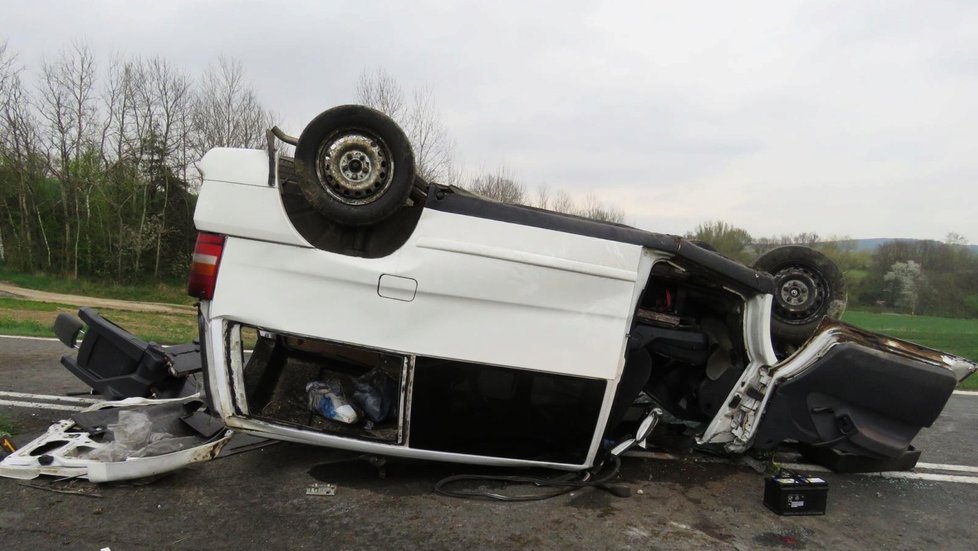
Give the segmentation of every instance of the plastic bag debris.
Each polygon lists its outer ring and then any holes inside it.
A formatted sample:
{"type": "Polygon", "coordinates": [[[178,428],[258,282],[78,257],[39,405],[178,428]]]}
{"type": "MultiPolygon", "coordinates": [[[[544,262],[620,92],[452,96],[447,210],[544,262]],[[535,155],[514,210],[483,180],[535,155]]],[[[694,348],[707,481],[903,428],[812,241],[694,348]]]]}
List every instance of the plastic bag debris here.
{"type": "Polygon", "coordinates": [[[177,451],[199,444],[199,439],[195,437],[175,437],[168,433],[152,432],[152,422],[146,413],[137,411],[121,410],[118,416],[118,422],[107,425],[107,429],[113,434],[113,441],[106,445],[88,452],[87,458],[100,461],[115,462],[135,457],[144,457],[160,455],[177,451]]]}
{"type": "Polygon", "coordinates": [[[352,424],[358,421],[358,414],[345,398],[342,386],[338,380],[332,379],[325,381],[312,381],[305,386],[308,394],[308,406],[311,411],[326,418],[348,424],[352,424]]]}
{"type": "Polygon", "coordinates": [[[354,380],[353,402],[363,411],[364,416],[372,423],[381,423],[387,420],[394,412],[397,390],[395,381],[380,369],[375,368],[354,380]]]}

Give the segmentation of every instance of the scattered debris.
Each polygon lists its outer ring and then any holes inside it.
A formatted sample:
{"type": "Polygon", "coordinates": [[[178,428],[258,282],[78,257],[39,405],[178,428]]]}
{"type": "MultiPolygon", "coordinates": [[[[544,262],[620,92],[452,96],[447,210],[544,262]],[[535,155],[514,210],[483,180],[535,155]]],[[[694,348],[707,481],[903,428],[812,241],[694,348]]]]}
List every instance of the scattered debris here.
{"type": "Polygon", "coordinates": [[[354,387],[353,400],[366,417],[368,422],[375,423],[383,423],[396,414],[397,398],[397,382],[380,369],[376,367],[353,381],[354,387]]]}
{"type": "Polygon", "coordinates": [[[46,432],[0,461],[0,476],[24,480],[30,480],[45,475],[88,479],[94,483],[145,478],[170,472],[195,462],[213,459],[232,436],[232,431],[226,429],[211,437],[202,436],[186,419],[194,417],[204,406],[196,396],[165,400],[138,398],[98,403],[50,426],[46,432]]]}
{"type": "Polygon", "coordinates": [[[16,448],[13,443],[10,439],[8,434],[4,433],[0,433],[0,459],[7,456],[7,455],[16,451],[16,448]]]}
{"type": "Polygon", "coordinates": [[[306,488],[306,495],[317,496],[335,496],[337,488],[335,484],[324,484],[314,483],[306,488]]]}
{"type": "Polygon", "coordinates": [[[341,384],[338,380],[332,379],[325,381],[312,381],[305,386],[308,394],[308,404],[309,410],[325,418],[348,424],[352,424],[358,422],[358,416],[355,410],[347,401],[341,384]]]}
{"type": "MultiPolygon", "coordinates": [[[[100,498],[104,497],[100,494],[94,493],[81,490],[65,489],[29,483],[18,483],[18,485],[25,487],[51,492],[63,494],[84,496],[85,497],[100,498]]],[[[101,509],[97,509],[98,513],[101,513],[101,509]]]]}

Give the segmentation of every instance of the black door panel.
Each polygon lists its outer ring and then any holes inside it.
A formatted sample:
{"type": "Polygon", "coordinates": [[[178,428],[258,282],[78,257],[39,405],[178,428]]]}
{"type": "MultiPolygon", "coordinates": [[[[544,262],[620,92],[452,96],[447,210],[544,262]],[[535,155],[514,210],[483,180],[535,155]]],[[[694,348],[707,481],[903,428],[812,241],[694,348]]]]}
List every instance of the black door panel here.
{"type": "Polygon", "coordinates": [[[792,440],[870,457],[893,458],[902,455],[920,428],[929,426],[937,419],[958,381],[950,370],[893,353],[878,350],[856,342],[845,342],[834,346],[804,372],[781,382],[770,399],[756,436],[755,448],[770,448],[785,440],[792,440]]]}

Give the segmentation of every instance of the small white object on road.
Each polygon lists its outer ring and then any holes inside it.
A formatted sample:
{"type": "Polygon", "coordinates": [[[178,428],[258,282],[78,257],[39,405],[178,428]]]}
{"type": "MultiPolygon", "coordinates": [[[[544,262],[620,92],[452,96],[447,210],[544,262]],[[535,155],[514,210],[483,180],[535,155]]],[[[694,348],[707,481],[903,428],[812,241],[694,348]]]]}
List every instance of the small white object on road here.
{"type": "Polygon", "coordinates": [[[320,484],[316,483],[306,487],[306,495],[323,496],[334,496],[336,492],[336,485],[332,484],[320,484]]]}

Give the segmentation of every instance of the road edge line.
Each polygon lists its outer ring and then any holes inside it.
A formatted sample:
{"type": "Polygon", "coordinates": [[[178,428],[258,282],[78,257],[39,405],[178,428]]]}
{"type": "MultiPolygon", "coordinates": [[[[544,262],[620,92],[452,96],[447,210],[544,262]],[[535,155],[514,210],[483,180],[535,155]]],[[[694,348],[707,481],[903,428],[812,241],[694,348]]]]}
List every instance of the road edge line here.
{"type": "Polygon", "coordinates": [[[86,408],[83,407],[58,404],[8,400],[0,399],[0,406],[5,406],[26,408],[33,409],[38,409],[79,412],[86,408]]]}
{"type": "Polygon", "coordinates": [[[32,340],[60,342],[59,339],[52,337],[23,336],[21,335],[0,335],[0,338],[18,339],[27,340],[32,340]]]}

